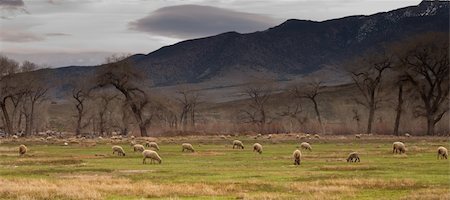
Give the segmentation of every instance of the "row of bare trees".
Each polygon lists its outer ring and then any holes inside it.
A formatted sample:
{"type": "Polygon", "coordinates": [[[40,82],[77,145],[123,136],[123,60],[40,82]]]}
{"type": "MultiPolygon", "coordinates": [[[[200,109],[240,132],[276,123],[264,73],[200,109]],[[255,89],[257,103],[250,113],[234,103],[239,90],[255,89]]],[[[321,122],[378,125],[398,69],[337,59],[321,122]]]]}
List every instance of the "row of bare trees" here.
{"type": "Polygon", "coordinates": [[[46,98],[47,93],[49,89],[49,85],[46,84],[45,75],[38,72],[32,73],[28,73],[37,69],[38,69],[38,66],[30,62],[26,61],[21,64],[4,56],[0,56],[0,106],[2,113],[2,119],[5,131],[9,134],[20,132],[26,135],[30,135],[35,129],[36,110],[46,98]]]}
{"type": "MultiPolygon", "coordinates": [[[[366,134],[373,133],[373,125],[377,110],[382,107],[384,103],[388,102],[392,96],[389,92],[397,90],[396,114],[393,131],[395,135],[399,135],[399,128],[403,110],[404,98],[421,100],[415,102],[413,114],[417,117],[424,117],[427,122],[427,135],[434,135],[434,127],[449,110],[449,60],[448,51],[449,47],[448,36],[442,33],[428,33],[391,45],[379,50],[363,54],[351,62],[345,64],[359,95],[355,95],[353,100],[356,104],[361,105],[368,110],[366,134]]],[[[249,99],[248,107],[241,111],[244,122],[255,124],[262,130],[269,121],[279,116],[297,120],[301,126],[305,119],[301,117],[302,107],[299,103],[299,99],[307,99],[311,101],[317,121],[322,132],[325,132],[318,99],[324,88],[320,81],[310,81],[309,83],[295,86],[288,90],[291,99],[285,109],[268,117],[270,98],[274,98],[274,90],[269,86],[260,83],[251,85],[244,91],[249,99]]],[[[356,117],[358,121],[360,117],[358,112],[356,117]]]]}
{"type": "MultiPolygon", "coordinates": [[[[358,95],[354,95],[353,101],[367,110],[367,133],[373,133],[373,125],[378,110],[390,102],[395,102],[395,111],[394,134],[398,134],[400,124],[404,109],[404,101],[414,102],[414,113],[416,117],[424,117],[427,122],[427,135],[433,135],[435,126],[449,110],[449,77],[448,36],[440,33],[430,33],[416,37],[361,55],[351,62],[346,63],[347,69],[355,87],[358,95]],[[389,93],[396,90],[395,94],[389,93]]],[[[199,92],[192,88],[180,87],[173,99],[168,100],[152,93],[151,84],[138,68],[134,66],[132,61],[124,56],[112,56],[106,59],[106,64],[99,67],[95,75],[89,78],[74,77],[69,96],[73,105],[73,130],[78,135],[82,135],[87,129],[92,128],[93,132],[103,135],[116,131],[126,134],[134,127],[138,127],[141,136],[149,136],[148,130],[153,124],[170,128],[185,130],[189,127],[195,130],[199,119],[199,107],[203,104],[199,92]]],[[[310,102],[311,109],[321,132],[325,133],[326,115],[323,115],[324,108],[321,104],[321,97],[327,87],[320,81],[314,80],[281,90],[276,89],[273,83],[257,82],[248,85],[243,93],[246,98],[245,105],[239,105],[238,121],[254,125],[261,131],[265,131],[272,122],[285,118],[303,125],[309,118],[304,111],[302,102],[310,102]],[[274,101],[283,102],[284,106],[280,108],[271,107],[274,101]],[[279,94],[287,94],[286,99],[280,101],[279,94]]],[[[0,108],[2,112],[3,129],[10,134],[23,130],[27,136],[35,130],[36,108],[42,106],[47,99],[49,88],[44,73],[37,71],[30,73],[39,67],[28,61],[20,64],[5,57],[0,57],[0,108]]],[[[356,111],[354,118],[359,122],[361,115],[356,111]]]]}

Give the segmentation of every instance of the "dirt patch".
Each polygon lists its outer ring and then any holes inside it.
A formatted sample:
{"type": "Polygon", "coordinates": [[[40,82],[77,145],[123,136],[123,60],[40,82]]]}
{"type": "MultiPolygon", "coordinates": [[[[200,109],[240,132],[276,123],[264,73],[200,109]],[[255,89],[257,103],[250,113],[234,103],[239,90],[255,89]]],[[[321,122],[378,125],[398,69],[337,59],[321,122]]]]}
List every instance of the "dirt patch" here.
{"type": "Polygon", "coordinates": [[[118,170],[117,172],[121,173],[130,174],[137,174],[151,172],[155,172],[155,170],[118,170]]]}

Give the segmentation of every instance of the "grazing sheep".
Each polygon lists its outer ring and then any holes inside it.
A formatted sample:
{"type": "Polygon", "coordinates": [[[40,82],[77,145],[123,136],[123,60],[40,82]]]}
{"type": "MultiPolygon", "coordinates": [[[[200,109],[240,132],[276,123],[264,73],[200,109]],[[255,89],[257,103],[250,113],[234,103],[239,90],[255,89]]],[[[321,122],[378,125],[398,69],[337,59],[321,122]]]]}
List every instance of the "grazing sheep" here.
{"type": "Polygon", "coordinates": [[[257,137],[262,137],[262,134],[257,134],[257,137]]]}
{"type": "Polygon", "coordinates": [[[360,162],[359,154],[357,152],[353,152],[349,154],[347,160],[347,162],[360,162]]]}
{"type": "Polygon", "coordinates": [[[239,149],[244,149],[244,146],[242,142],[238,140],[234,140],[233,143],[233,150],[235,147],[239,149]]]}
{"type": "Polygon", "coordinates": [[[441,146],[438,148],[437,154],[438,152],[437,158],[440,159],[440,158],[442,159],[446,158],[444,159],[448,159],[448,151],[445,147],[441,146]]]}
{"type": "Polygon", "coordinates": [[[224,135],[220,135],[220,138],[225,140],[226,139],[228,138],[224,135]]]}
{"type": "Polygon", "coordinates": [[[157,152],[152,150],[145,150],[142,152],[143,158],[143,164],[146,164],[146,158],[150,158],[151,162],[152,163],[154,162],[152,161],[156,161],[160,164],[162,163],[162,159],[161,158],[157,152]]]}
{"type": "Polygon", "coordinates": [[[123,148],[120,146],[116,145],[112,147],[113,155],[116,151],[117,153],[117,155],[121,156],[119,155],[125,156],[125,152],[123,148]]]}
{"type": "Polygon", "coordinates": [[[304,135],[302,136],[298,139],[303,140],[307,138],[308,137],[304,135]]]}
{"type": "Polygon", "coordinates": [[[300,135],[298,133],[296,136],[297,139],[300,139],[300,135]]]}
{"type": "Polygon", "coordinates": [[[130,146],[134,146],[136,143],[134,140],[130,142],[130,146]]]}
{"type": "Polygon", "coordinates": [[[186,151],[184,150],[188,151],[188,150],[192,152],[196,152],[195,151],[192,145],[188,143],[183,143],[182,146],[182,152],[186,151]]]}
{"type": "Polygon", "coordinates": [[[408,133],[405,133],[406,138],[407,137],[411,137],[412,136],[408,133]]]}
{"type": "Polygon", "coordinates": [[[134,139],[135,139],[135,136],[133,135],[129,138],[134,139]]]}
{"type": "Polygon", "coordinates": [[[133,146],[134,152],[139,151],[139,152],[143,152],[145,149],[145,147],[143,145],[137,144],[133,146]]]}
{"type": "Polygon", "coordinates": [[[401,154],[406,152],[406,149],[404,143],[400,142],[394,142],[393,145],[393,153],[397,153],[401,154]]]}
{"type": "Polygon", "coordinates": [[[301,148],[307,150],[312,151],[312,148],[310,144],[306,142],[302,142],[300,145],[301,148]]]}
{"type": "Polygon", "coordinates": [[[267,139],[271,139],[272,138],[272,134],[269,134],[267,138],[267,139]]]}
{"type": "Polygon", "coordinates": [[[18,136],[17,135],[13,135],[12,138],[13,140],[17,140],[18,138],[18,136]]]}
{"type": "Polygon", "coordinates": [[[68,143],[66,142],[63,143],[64,146],[68,146],[68,143]]]}
{"type": "Polygon", "coordinates": [[[301,151],[297,149],[297,151],[296,149],[293,153],[294,163],[294,165],[300,165],[301,159],[301,155],[302,157],[301,151]]]}
{"type": "Polygon", "coordinates": [[[27,147],[26,146],[22,144],[22,145],[19,146],[19,156],[22,156],[27,153],[27,147]]]}
{"type": "Polygon", "coordinates": [[[155,142],[146,142],[146,147],[149,147],[159,151],[160,149],[157,143],[155,142]]]}
{"type": "Polygon", "coordinates": [[[308,134],[304,135],[308,138],[310,138],[310,134],[308,134]]]}
{"type": "Polygon", "coordinates": [[[360,139],[361,138],[361,134],[357,134],[354,136],[358,139],[360,139]]]}
{"type": "Polygon", "coordinates": [[[253,146],[253,151],[255,151],[259,153],[259,154],[263,154],[262,153],[263,148],[261,144],[257,143],[256,142],[253,146]]]}
{"type": "Polygon", "coordinates": [[[314,134],[314,138],[319,139],[320,139],[320,136],[318,134],[314,134]]]}

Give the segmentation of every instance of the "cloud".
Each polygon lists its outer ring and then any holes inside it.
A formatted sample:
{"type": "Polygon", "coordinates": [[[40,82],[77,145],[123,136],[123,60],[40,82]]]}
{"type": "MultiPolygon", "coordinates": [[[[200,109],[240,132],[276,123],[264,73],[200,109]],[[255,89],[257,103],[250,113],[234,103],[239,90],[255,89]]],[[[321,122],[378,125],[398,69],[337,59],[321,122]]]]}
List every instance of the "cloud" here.
{"type": "Polygon", "coordinates": [[[43,37],[27,31],[11,30],[1,30],[0,33],[0,41],[11,42],[28,42],[41,41],[45,39],[44,37],[43,37]]]}
{"type": "Polygon", "coordinates": [[[72,34],[62,33],[46,33],[45,36],[69,36],[72,34]]]}
{"type": "Polygon", "coordinates": [[[129,23],[130,29],[157,35],[179,38],[189,38],[212,35],[230,31],[235,31],[244,33],[264,30],[276,24],[275,20],[264,15],[247,13],[209,6],[189,5],[181,5],[179,6],[171,6],[161,8],[151,13],[145,17],[129,23]]]}
{"type": "Polygon", "coordinates": [[[8,19],[12,16],[14,16],[20,13],[27,13],[29,12],[25,9],[25,5],[23,1],[24,0],[0,0],[0,18],[4,19],[8,19]]]}

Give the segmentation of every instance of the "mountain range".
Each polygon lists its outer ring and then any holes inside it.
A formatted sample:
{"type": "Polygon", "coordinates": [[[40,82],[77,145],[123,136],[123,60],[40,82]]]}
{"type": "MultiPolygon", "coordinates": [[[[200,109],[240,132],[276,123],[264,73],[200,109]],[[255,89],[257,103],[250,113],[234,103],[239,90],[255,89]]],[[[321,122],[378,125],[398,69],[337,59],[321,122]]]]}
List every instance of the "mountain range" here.
{"type": "MultiPolygon", "coordinates": [[[[168,86],[183,83],[199,83],[216,79],[228,80],[233,81],[232,77],[238,74],[269,73],[278,80],[285,80],[292,76],[310,74],[329,66],[335,65],[359,55],[363,52],[381,47],[382,45],[401,40],[410,36],[432,31],[449,32],[449,1],[423,1],[419,5],[402,8],[387,12],[383,12],[367,16],[353,16],[323,21],[315,21],[291,19],[279,25],[269,29],[252,33],[242,34],[235,32],[228,32],[213,36],[183,41],[175,44],[163,47],[146,55],[142,54],[133,55],[125,59],[131,59],[155,86],[168,86]]],[[[72,66],[52,69],[42,69],[64,87],[68,77],[73,78],[91,75],[98,66],[72,66]]]]}

